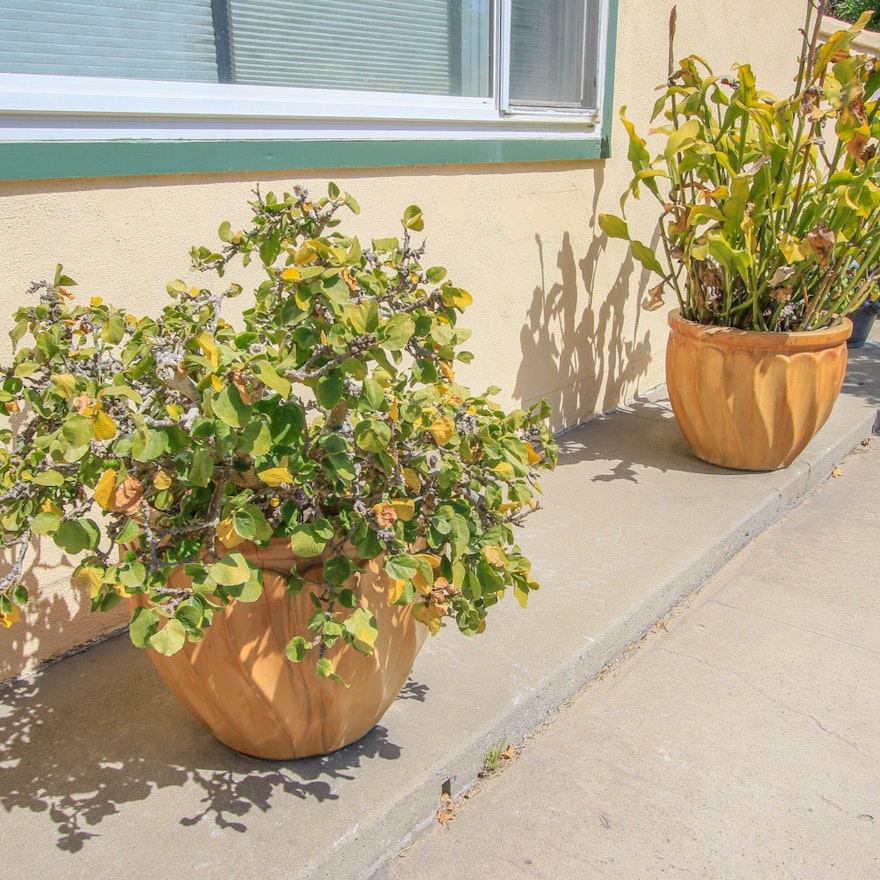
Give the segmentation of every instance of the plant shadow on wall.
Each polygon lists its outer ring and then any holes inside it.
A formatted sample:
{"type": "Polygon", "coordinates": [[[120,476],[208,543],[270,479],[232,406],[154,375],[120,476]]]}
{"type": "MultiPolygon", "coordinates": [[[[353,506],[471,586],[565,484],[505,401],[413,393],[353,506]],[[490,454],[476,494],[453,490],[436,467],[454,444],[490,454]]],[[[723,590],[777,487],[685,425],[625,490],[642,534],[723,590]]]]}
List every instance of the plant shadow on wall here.
{"type": "MultiPolygon", "coordinates": [[[[33,556],[25,571],[22,582],[33,597],[30,615],[46,623],[44,629],[27,631],[24,627],[0,627],[0,682],[18,676],[37,655],[46,658],[56,651],[84,641],[83,619],[88,616],[89,608],[88,598],[84,596],[77,597],[63,577],[63,572],[70,570],[70,558],[63,553],[59,559],[57,551],[46,553],[44,543],[38,540],[33,546],[33,556]],[[57,592],[39,588],[54,578],[61,581],[57,592]],[[54,641],[52,645],[42,644],[41,634],[51,634],[54,641]]],[[[0,570],[9,570],[12,563],[8,549],[0,552],[0,570]]],[[[113,612],[103,622],[103,631],[114,630],[113,612]]],[[[117,624],[120,629],[128,618],[117,612],[117,624]]]]}
{"type": "MultiPolygon", "coordinates": [[[[42,814],[55,827],[56,847],[74,855],[100,834],[100,823],[165,788],[180,787],[181,816],[166,816],[186,827],[212,821],[219,829],[247,833],[246,817],[255,810],[264,815],[272,809],[274,798],[328,801],[344,796],[333,785],[354,778],[364,762],[373,759],[395,760],[402,749],[388,740],[386,729],[379,725],[358,742],[327,756],[291,761],[260,761],[237,753],[216,742],[205,729],[187,715],[150,669],[147,658],[131,649],[125,638],[110,640],[41,673],[6,686],[0,693],[0,804],[9,815],[3,820],[10,832],[19,810],[42,814]]],[[[400,698],[423,701],[427,686],[411,681],[404,688],[400,698]]]]}
{"type": "MultiPolygon", "coordinates": [[[[608,290],[598,289],[596,280],[600,257],[608,238],[602,233],[594,238],[584,257],[578,260],[573,248],[570,234],[566,231],[556,258],[558,280],[550,281],[544,241],[540,233],[535,234],[541,281],[534,290],[521,335],[522,359],[515,388],[518,397],[526,402],[545,396],[553,407],[557,428],[573,426],[588,417],[619,405],[624,397],[634,392],[637,380],[646,374],[651,352],[650,332],[639,339],[639,316],[635,309],[634,325],[627,324],[626,305],[635,289],[634,264],[629,256],[621,265],[616,277],[608,290]],[[578,296],[581,285],[586,292],[586,303],[578,296]]],[[[597,197],[602,185],[597,173],[597,197]]]]}

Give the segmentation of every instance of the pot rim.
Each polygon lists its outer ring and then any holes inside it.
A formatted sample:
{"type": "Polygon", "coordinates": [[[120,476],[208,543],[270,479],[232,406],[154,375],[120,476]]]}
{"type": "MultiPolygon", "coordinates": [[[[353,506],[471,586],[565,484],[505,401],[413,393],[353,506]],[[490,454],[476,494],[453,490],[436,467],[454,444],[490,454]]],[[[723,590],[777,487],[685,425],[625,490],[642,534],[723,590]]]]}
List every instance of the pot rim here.
{"type": "Polygon", "coordinates": [[[781,332],[745,330],[737,328],[703,324],[682,318],[679,309],[674,309],[668,313],[668,324],[673,334],[709,342],[716,340],[725,347],[767,351],[817,351],[845,343],[852,333],[852,322],[849,317],[843,317],[840,325],[809,331],[785,331],[781,332]]]}

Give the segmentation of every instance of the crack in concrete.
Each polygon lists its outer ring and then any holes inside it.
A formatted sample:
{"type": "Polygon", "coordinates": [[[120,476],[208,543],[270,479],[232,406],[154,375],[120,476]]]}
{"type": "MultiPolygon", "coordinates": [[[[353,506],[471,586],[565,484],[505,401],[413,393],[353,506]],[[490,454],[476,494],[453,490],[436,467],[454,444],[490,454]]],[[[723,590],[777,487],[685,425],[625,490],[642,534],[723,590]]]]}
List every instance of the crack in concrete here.
{"type": "Polygon", "coordinates": [[[763,690],[734,669],[720,664],[714,664],[695,656],[665,647],[657,646],[657,650],[675,656],[695,662],[710,669],[723,671],[733,676],[767,701],[794,715],[809,719],[823,732],[836,739],[851,749],[857,754],[874,764],[880,764],[878,758],[862,751],[857,745],[838,733],[828,728],[817,718],[811,714],[793,707],[763,690]]]}
{"type": "Polygon", "coordinates": [[[714,598],[710,598],[706,601],[724,608],[771,622],[802,632],[811,634],[824,639],[875,655],[880,656],[880,651],[821,632],[783,620],[773,616],[764,614],[748,609],[726,603],[714,598]]]}

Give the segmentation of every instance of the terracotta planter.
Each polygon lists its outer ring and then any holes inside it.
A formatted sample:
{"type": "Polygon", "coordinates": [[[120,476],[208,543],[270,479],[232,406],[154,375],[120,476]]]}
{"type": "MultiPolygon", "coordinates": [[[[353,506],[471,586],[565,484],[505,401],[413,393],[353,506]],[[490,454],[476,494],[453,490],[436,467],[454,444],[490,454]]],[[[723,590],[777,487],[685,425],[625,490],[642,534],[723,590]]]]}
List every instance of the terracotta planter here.
{"type": "MultiPolygon", "coordinates": [[[[300,560],[292,554],[287,542],[277,538],[265,549],[249,543],[235,547],[263,568],[264,592],[254,603],[234,603],[216,614],[202,641],[185,647],[170,658],[149,650],[151,660],[169,688],[194,717],[206,725],[217,739],[239,752],[265,759],[291,759],[329,753],[361,738],[377,723],[404,685],[428,630],[412,618],[409,606],[388,606],[386,599],[387,578],[376,560],[371,560],[356,589],[362,605],[374,613],[380,633],[373,654],[368,657],[338,641],[326,652],[349,687],[317,676],[311,655],[298,665],[285,657],[286,644],[296,635],[308,636],[307,619],[315,612],[306,587],[298,597],[286,592],[286,577],[295,564],[306,578],[316,573],[313,560],[300,560]]],[[[175,572],[171,581],[179,586],[187,581],[182,572],[175,572]]]]}
{"type": "Polygon", "coordinates": [[[840,326],[811,332],[765,333],[703,325],[682,319],[677,310],[669,314],[670,333],[666,361],[667,386],[675,417],[693,452],[703,460],[724,467],[756,471],[786,467],[799,455],[829,416],[842,385],[847,364],[847,342],[852,326],[847,318],[840,326]]]}

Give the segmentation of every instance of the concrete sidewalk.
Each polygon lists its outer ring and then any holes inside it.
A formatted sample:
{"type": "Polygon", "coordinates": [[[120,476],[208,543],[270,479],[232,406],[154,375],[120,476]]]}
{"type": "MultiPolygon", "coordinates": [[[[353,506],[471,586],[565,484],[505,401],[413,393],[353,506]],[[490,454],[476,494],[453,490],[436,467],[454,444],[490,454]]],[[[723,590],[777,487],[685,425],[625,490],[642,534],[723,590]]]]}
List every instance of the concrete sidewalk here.
{"type": "Polygon", "coordinates": [[[385,880],[431,880],[435,878],[641,880],[672,877],[720,880],[861,880],[880,876],[880,563],[875,543],[880,527],[880,439],[843,461],[840,475],[755,540],[598,681],[588,687],[523,744],[521,751],[469,796],[456,815],[390,861],[380,875],[385,880]]]}
{"type": "MultiPolygon", "coordinates": [[[[0,858],[2,880],[88,880],[176,878],[366,878],[433,822],[444,790],[456,796],[473,785],[488,749],[504,738],[514,743],[541,725],[615,657],[750,541],[829,477],[834,466],[871,434],[880,400],[880,344],[852,353],[846,389],[829,421],[800,459],[785,471],[760,474],[731,473],[702,463],[691,456],[662,396],[654,396],[562,436],[561,466],[544,481],[546,509],[531,518],[520,540],[542,585],[525,612],[511,599],[494,610],[486,634],[471,640],[449,631],[427,643],[402,694],[377,727],[361,741],[328,757],[294,762],[262,762],[233,753],[215,741],[175,703],[144,656],[123,637],[104,642],[0,693],[0,818],[7,843],[0,858]]],[[[670,698],[689,700],[688,694],[672,687],[670,698]]],[[[856,523],[868,547],[874,537],[856,523]]]]}

